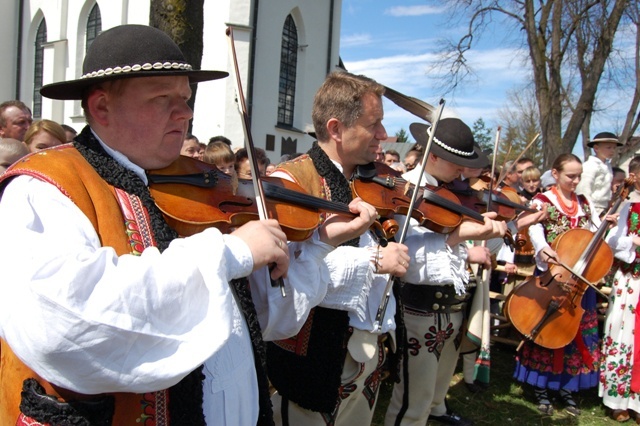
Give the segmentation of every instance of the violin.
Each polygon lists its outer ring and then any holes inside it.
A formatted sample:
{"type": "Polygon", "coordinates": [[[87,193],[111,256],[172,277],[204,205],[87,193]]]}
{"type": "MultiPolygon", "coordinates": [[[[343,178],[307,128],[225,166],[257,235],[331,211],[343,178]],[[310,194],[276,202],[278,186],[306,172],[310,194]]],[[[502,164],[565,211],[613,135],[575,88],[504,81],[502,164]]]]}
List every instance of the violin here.
{"type": "Polygon", "coordinates": [[[463,180],[457,179],[445,185],[445,187],[455,194],[463,205],[482,213],[487,212],[487,205],[491,204],[491,211],[497,214],[496,220],[509,222],[516,218],[517,214],[522,211],[533,213],[537,211],[523,205],[519,196],[513,188],[505,187],[489,191],[489,185],[484,178],[471,178],[473,179],[463,180]],[[491,203],[489,203],[489,197],[491,197],[491,203]]]}
{"type": "Polygon", "coordinates": [[[434,232],[446,234],[451,232],[460,225],[463,219],[470,219],[484,224],[484,217],[479,213],[462,205],[455,194],[443,187],[435,187],[428,185],[420,190],[422,197],[409,215],[408,209],[414,185],[402,178],[400,173],[383,163],[376,162],[358,167],[351,183],[353,195],[359,197],[376,208],[382,217],[392,217],[394,213],[410,216],[423,226],[434,232]]]}
{"type": "MultiPolygon", "coordinates": [[[[556,264],[550,264],[548,270],[539,276],[530,278],[519,285],[510,293],[505,303],[505,315],[516,329],[527,339],[541,346],[551,349],[562,348],[572,341],[578,333],[580,323],[584,310],[581,305],[582,296],[590,286],[596,288],[592,283],[598,282],[609,272],[613,262],[613,251],[603,240],[610,222],[604,221],[595,233],[588,230],[579,228],[567,230],[556,238],[550,246],[557,252],[556,264]]],[[[628,188],[634,184],[634,178],[629,178],[614,196],[616,200],[607,214],[614,214],[628,194],[628,188]]]]}
{"type": "MultiPolygon", "coordinates": [[[[222,233],[227,233],[251,220],[258,220],[259,216],[251,183],[240,180],[238,190],[234,190],[231,177],[220,171],[213,165],[185,156],[181,156],[166,168],[147,172],[150,192],[168,224],[182,236],[192,235],[210,227],[217,227],[222,233]]],[[[309,195],[296,183],[285,179],[270,177],[262,177],[269,218],[276,218],[290,241],[301,241],[307,239],[322,222],[321,212],[335,213],[354,216],[345,205],[309,195]]]]}

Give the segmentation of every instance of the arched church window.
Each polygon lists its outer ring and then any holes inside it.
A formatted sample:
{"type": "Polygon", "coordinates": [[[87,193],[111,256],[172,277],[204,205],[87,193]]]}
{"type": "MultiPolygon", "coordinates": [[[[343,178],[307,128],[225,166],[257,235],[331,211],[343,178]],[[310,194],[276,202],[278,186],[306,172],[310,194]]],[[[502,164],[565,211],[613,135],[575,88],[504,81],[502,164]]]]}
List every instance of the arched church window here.
{"type": "Polygon", "coordinates": [[[282,34],[279,86],[278,113],[278,125],[293,126],[295,101],[296,77],[298,42],[297,28],[291,15],[288,15],[285,21],[282,34]]]}
{"type": "Polygon", "coordinates": [[[44,52],[44,45],[47,40],[47,28],[45,19],[43,18],[38,27],[35,40],[34,74],[33,108],[32,113],[34,117],[40,118],[42,114],[42,97],[40,93],[40,89],[43,84],[44,52]]]}
{"type": "Polygon", "coordinates": [[[96,3],[91,10],[88,16],[86,29],[85,52],[86,52],[93,41],[101,32],[102,30],[100,9],[97,3],[96,3]]]}

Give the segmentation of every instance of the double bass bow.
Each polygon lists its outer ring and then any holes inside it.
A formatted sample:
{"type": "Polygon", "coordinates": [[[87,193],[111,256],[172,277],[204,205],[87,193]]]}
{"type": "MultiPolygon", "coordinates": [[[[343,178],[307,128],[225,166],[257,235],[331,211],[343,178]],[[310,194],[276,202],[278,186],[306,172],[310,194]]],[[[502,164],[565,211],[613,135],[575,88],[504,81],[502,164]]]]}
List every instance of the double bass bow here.
{"type": "MultiPolygon", "coordinates": [[[[584,310],[581,305],[582,298],[587,289],[591,287],[600,292],[593,283],[600,281],[609,271],[613,262],[613,252],[603,239],[610,223],[607,220],[603,222],[595,233],[585,229],[577,228],[568,230],[558,236],[551,245],[557,256],[542,275],[532,277],[519,285],[511,292],[505,303],[505,315],[513,325],[524,337],[518,348],[527,340],[550,349],[562,348],[571,342],[576,336],[584,310]]],[[[619,187],[614,196],[615,201],[607,213],[608,215],[616,213],[622,202],[627,197],[629,188],[633,183],[633,179],[629,179],[619,187]]]]}

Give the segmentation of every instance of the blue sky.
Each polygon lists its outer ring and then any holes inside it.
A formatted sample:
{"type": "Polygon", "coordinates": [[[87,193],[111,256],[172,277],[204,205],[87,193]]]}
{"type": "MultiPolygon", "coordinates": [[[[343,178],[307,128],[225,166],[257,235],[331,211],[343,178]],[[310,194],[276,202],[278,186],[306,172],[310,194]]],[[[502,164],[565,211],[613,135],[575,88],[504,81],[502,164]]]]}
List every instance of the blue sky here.
{"type": "MultiPolygon", "coordinates": [[[[444,94],[435,77],[440,72],[432,67],[441,47],[443,38],[457,40],[466,32],[465,18],[451,18],[446,9],[434,2],[419,0],[382,1],[378,0],[343,0],[340,53],[346,67],[350,72],[366,75],[396,90],[434,105],[443,97],[446,101],[445,116],[458,116],[470,126],[480,117],[493,129],[500,125],[499,110],[506,107],[508,90],[521,90],[530,79],[527,47],[522,44],[521,34],[507,23],[498,21],[491,24],[467,54],[468,61],[477,74],[467,81],[453,94],[444,94]]],[[[385,125],[391,137],[401,128],[408,129],[410,123],[419,119],[399,108],[385,98],[385,125]]],[[[594,119],[592,133],[613,129],[620,125],[621,115],[612,112],[612,103],[606,105],[610,112],[598,114],[594,119]]],[[[615,100],[618,96],[627,97],[624,93],[616,93],[615,100]]]]}
{"type": "MultiPolygon", "coordinates": [[[[433,68],[443,37],[459,36],[464,30],[464,22],[456,22],[450,19],[444,8],[425,5],[425,0],[404,0],[400,2],[387,2],[372,0],[343,0],[341,39],[341,56],[348,70],[353,73],[366,75],[396,90],[435,105],[444,94],[436,76],[439,71],[433,68]]],[[[470,126],[480,117],[491,127],[495,127],[498,117],[497,110],[504,106],[508,89],[523,85],[527,77],[522,50],[516,47],[507,47],[506,34],[488,34],[482,37],[479,47],[469,52],[469,60],[477,74],[453,94],[444,95],[446,103],[444,115],[459,117],[470,126]]],[[[401,128],[408,130],[409,123],[419,120],[385,99],[385,125],[389,134],[393,135],[401,128]]]]}

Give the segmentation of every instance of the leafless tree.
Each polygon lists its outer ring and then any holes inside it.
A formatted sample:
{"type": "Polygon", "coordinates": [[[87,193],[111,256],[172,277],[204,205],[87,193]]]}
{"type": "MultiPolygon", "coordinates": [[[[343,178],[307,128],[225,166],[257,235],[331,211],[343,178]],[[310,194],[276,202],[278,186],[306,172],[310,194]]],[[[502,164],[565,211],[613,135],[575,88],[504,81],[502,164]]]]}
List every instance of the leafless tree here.
{"type": "Polygon", "coordinates": [[[623,162],[627,159],[633,156],[636,151],[640,148],[640,138],[632,138],[640,124],[640,6],[638,2],[634,2],[628,9],[628,16],[631,23],[631,30],[635,29],[635,52],[634,63],[628,67],[630,73],[628,77],[628,83],[624,84],[624,91],[627,93],[631,92],[631,88],[634,88],[631,98],[630,106],[620,133],[620,140],[626,143],[619,153],[619,161],[623,162]]]}
{"type": "MultiPolygon", "coordinates": [[[[204,26],[203,14],[204,0],[150,0],[150,25],[166,32],[176,43],[180,48],[184,54],[188,63],[192,65],[194,69],[200,69],[203,52],[203,24],[204,26]]],[[[197,87],[195,84],[192,88],[192,96],[189,102],[189,106],[194,109],[197,87]]],[[[191,121],[189,130],[191,132],[191,121]]]]}
{"type": "MultiPolygon", "coordinates": [[[[533,85],[529,85],[522,88],[509,90],[507,96],[507,105],[498,111],[498,115],[502,124],[501,143],[498,155],[498,162],[501,164],[509,160],[513,160],[523,152],[534,137],[540,133],[539,117],[533,85]]],[[[536,165],[543,168],[544,160],[544,154],[541,141],[539,137],[527,150],[523,155],[533,160],[536,165]]]]}
{"type": "Polygon", "coordinates": [[[463,12],[468,18],[467,34],[462,37],[444,59],[450,66],[450,87],[454,87],[471,72],[465,55],[472,48],[474,39],[490,24],[494,13],[506,17],[520,29],[529,52],[529,57],[537,105],[546,166],[560,153],[571,151],[585,123],[592,113],[600,81],[613,48],[614,37],[624,14],[630,6],[630,0],[454,0],[455,13],[463,12]],[[563,113],[571,106],[571,112],[563,122],[563,113]],[[575,99],[569,104],[568,92],[575,93],[575,99]],[[571,76],[579,75],[578,82],[571,76]],[[576,66],[580,69],[572,73],[576,66]]]}

